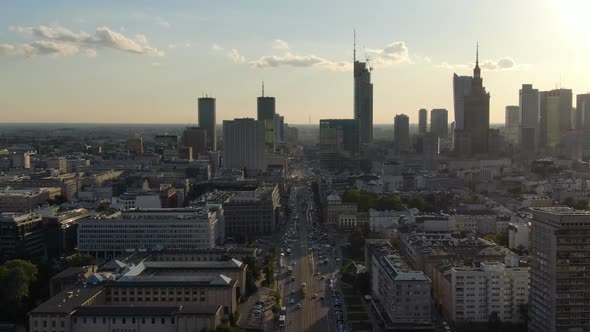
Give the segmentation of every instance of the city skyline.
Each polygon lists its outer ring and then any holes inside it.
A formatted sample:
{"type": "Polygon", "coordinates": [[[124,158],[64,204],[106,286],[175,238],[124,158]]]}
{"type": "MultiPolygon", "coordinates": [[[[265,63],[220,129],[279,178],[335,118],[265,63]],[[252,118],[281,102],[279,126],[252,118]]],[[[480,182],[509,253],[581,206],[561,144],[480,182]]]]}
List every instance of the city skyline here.
{"type": "MultiPolygon", "coordinates": [[[[318,123],[321,118],[350,118],[353,111],[352,64],[352,31],[357,30],[357,57],[363,62],[368,55],[374,68],[371,79],[374,84],[374,123],[392,125],[395,114],[408,114],[411,123],[418,123],[418,109],[453,108],[452,74],[469,75],[473,67],[475,42],[480,42],[480,61],[490,99],[490,123],[503,123],[505,106],[517,104],[521,84],[531,84],[543,92],[559,86],[573,90],[574,95],[588,92],[590,85],[582,69],[590,52],[590,47],[578,40],[590,31],[581,13],[590,6],[583,1],[507,1],[491,4],[460,2],[448,4],[425,0],[410,4],[376,2],[365,11],[342,5],[334,17],[319,14],[333,10],[335,2],[318,4],[307,2],[279,6],[269,1],[233,9],[221,4],[192,3],[177,1],[165,6],[154,2],[146,2],[144,10],[130,4],[106,3],[99,8],[63,0],[49,6],[32,0],[6,5],[0,15],[0,69],[4,74],[0,80],[0,122],[71,122],[114,123],[197,123],[197,98],[208,94],[217,100],[217,124],[228,118],[255,117],[261,80],[265,80],[267,94],[276,98],[276,112],[285,116],[285,122],[295,124],[318,123]],[[526,26],[520,25],[518,18],[524,11],[533,17],[526,26]],[[418,20],[403,13],[418,13],[425,19],[418,20]],[[311,15],[308,10],[312,4],[317,14],[311,15]],[[306,18],[304,27],[299,24],[302,16],[306,18]],[[30,7],[40,9],[32,16],[30,7]],[[546,21],[557,22],[546,28],[546,21]],[[438,37],[432,38],[432,31],[437,31],[438,37]]],[[[454,120],[454,112],[449,112],[449,123],[454,120]]]]}

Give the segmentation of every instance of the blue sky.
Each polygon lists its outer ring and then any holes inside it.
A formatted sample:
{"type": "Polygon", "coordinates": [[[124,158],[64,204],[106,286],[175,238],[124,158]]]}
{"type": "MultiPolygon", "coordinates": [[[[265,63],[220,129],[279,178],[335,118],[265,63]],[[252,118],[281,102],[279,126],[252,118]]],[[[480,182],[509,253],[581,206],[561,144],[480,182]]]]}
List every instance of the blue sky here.
{"type": "Polygon", "coordinates": [[[358,57],[369,56],[373,65],[375,123],[392,123],[395,114],[409,114],[411,122],[417,122],[418,108],[448,108],[452,119],[452,73],[470,74],[474,61],[475,43],[479,41],[484,84],[491,93],[491,122],[503,122],[505,105],[518,104],[518,89],[522,83],[531,83],[542,90],[553,89],[561,80],[561,86],[574,89],[574,94],[589,91],[590,28],[585,19],[590,3],[582,0],[560,1],[452,1],[420,0],[416,1],[240,1],[99,1],[14,1],[0,5],[0,122],[93,122],[192,123],[196,121],[196,98],[207,92],[218,98],[218,120],[256,115],[256,98],[260,93],[260,81],[265,80],[266,94],[277,97],[277,110],[290,123],[307,123],[310,114],[314,123],[321,118],[352,117],[352,30],[357,29],[358,57]]]}

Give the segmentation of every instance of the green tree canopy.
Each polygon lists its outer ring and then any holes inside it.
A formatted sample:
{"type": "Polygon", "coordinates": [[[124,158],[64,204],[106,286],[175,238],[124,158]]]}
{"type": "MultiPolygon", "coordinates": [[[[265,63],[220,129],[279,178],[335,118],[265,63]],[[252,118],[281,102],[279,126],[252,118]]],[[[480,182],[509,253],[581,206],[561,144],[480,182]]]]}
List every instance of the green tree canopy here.
{"type": "Polygon", "coordinates": [[[29,297],[31,286],[37,281],[38,270],[36,266],[30,262],[18,259],[15,260],[7,261],[4,265],[0,266],[0,283],[3,287],[0,287],[0,303],[2,303],[2,307],[5,308],[12,303],[19,304],[25,298],[29,297]]]}

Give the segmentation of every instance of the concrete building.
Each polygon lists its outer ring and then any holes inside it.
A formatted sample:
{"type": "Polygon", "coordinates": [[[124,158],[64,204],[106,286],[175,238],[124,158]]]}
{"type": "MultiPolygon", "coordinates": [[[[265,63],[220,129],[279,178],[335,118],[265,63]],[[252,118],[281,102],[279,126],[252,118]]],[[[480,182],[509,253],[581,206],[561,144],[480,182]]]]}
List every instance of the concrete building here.
{"type": "Polygon", "coordinates": [[[265,122],[259,121],[249,118],[241,118],[243,119],[223,120],[223,142],[224,146],[223,155],[224,167],[227,169],[245,169],[248,171],[254,171],[265,172],[267,166],[265,148],[266,141],[265,137],[266,133],[265,122]]]}
{"type": "Polygon", "coordinates": [[[576,97],[576,130],[581,131],[582,139],[582,154],[585,159],[590,157],[590,93],[583,94],[578,94],[576,97]]]}
{"type": "Polygon", "coordinates": [[[336,194],[331,194],[326,197],[327,204],[326,211],[327,219],[327,223],[336,224],[339,222],[339,215],[352,215],[357,213],[357,203],[352,203],[342,202],[340,196],[336,194]]]}
{"type": "Polygon", "coordinates": [[[275,114],[275,122],[274,126],[275,136],[274,142],[275,140],[275,148],[280,144],[284,143],[285,141],[285,130],[284,117],[279,114],[275,114]]]}
{"type": "Polygon", "coordinates": [[[143,139],[142,137],[138,135],[134,135],[133,137],[128,138],[126,144],[126,148],[129,154],[136,155],[142,155],[144,151],[143,139]]]}
{"type": "Polygon", "coordinates": [[[424,164],[424,168],[428,170],[438,170],[438,165],[437,160],[440,154],[440,138],[437,134],[433,133],[425,133],[422,137],[422,152],[424,164]]]}
{"type": "Polygon", "coordinates": [[[183,132],[181,142],[183,146],[192,148],[192,153],[194,157],[207,152],[210,145],[207,141],[207,130],[203,128],[197,127],[187,127],[183,132]]]}
{"type": "Polygon", "coordinates": [[[124,193],[117,197],[112,197],[110,207],[114,209],[120,210],[141,209],[147,209],[162,208],[162,206],[159,194],[156,192],[139,192],[137,193],[124,193]]]}
{"type": "Polygon", "coordinates": [[[566,207],[540,207],[531,209],[533,216],[531,224],[531,240],[530,244],[531,264],[529,326],[529,331],[534,332],[581,331],[587,329],[590,324],[590,304],[587,300],[586,292],[590,285],[585,271],[590,270],[590,264],[587,258],[590,247],[587,240],[590,230],[590,211],[584,210],[576,210],[566,207]]]}
{"type": "Polygon", "coordinates": [[[372,69],[367,62],[361,62],[356,59],[356,50],[354,50],[354,67],[353,71],[354,79],[354,119],[358,121],[360,143],[372,143],[373,139],[373,85],[371,82],[371,73],[372,69]]]}
{"type": "Polygon", "coordinates": [[[360,148],[359,121],[350,119],[327,119],[325,120],[320,120],[320,168],[326,170],[360,169],[360,148]]]}
{"type": "Polygon", "coordinates": [[[0,214],[0,259],[3,261],[17,258],[30,259],[38,262],[43,261],[47,258],[45,242],[45,236],[42,215],[34,213],[23,214],[8,212],[4,212],[0,214]]]}
{"type": "Polygon", "coordinates": [[[275,147],[275,124],[276,106],[275,97],[269,97],[264,95],[264,82],[262,85],[262,96],[257,98],[257,121],[263,123],[264,127],[265,146],[267,151],[273,151],[275,147]]]}
{"type": "Polygon", "coordinates": [[[340,214],[338,217],[338,225],[340,229],[350,232],[351,231],[368,229],[369,225],[369,221],[370,217],[368,212],[358,212],[353,214],[340,214]]]}
{"type": "Polygon", "coordinates": [[[497,261],[504,262],[507,256],[512,257],[515,255],[509,249],[479,238],[471,238],[457,239],[452,237],[450,233],[412,233],[408,234],[400,234],[400,251],[406,259],[408,263],[412,268],[424,271],[427,275],[431,276],[434,267],[440,264],[454,260],[472,260],[474,263],[486,261],[497,261]]]}
{"type": "Polygon", "coordinates": [[[471,90],[472,80],[473,78],[469,76],[458,76],[457,74],[453,74],[453,94],[454,108],[455,130],[464,130],[464,102],[465,96],[470,94],[471,90]]]}
{"type": "Polygon", "coordinates": [[[420,109],[419,112],[419,121],[418,125],[419,129],[419,133],[423,134],[427,132],[428,124],[427,115],[428,113],[426,109],[420,109]]]}
{"type": "Polygon", "coordinates": [[[520,247],[527,249],[529,248],[529,243],[530,225],[527,223],[511,223],[508,225],[508,229],[509,249],[516,249],[520,247]]]}
{"type": "Polygon", "coordinates": [[[30,169],[31,167],[31,153],[26,151],[16,151],[12,153],[11,158],[11,164],[12,168],[23,169],[30,169]]]}
{"type": "Polygon", "coordinates": [[[125,211],[106,216],[100,215],[80,221],[78,229],[78,252],[101,257],[111,258],[126,252],[140,251],[147,251],[157,248],[177,249],[182,250],[197,248],[212,248],[215,244],[215,238],[217,223],[217,217],[215,212],[199,208],[179,208],[175,209],[138,209],[125,211]]]}
{"type": "Polygon", "coordinates": [[[499,320],[503,322],[518,323],[523,322],[524,318],[521,314],[523,305],[525,309],[528,302],[529,290],[528,286],[529,272],[529,267],[507,266],[501,262],[491,261],[493,262],[481,262],[479,266],[450,264],[439,265],[434,269],[433,278],[433,291],[436,305],[441,311],[445,318],[453,322],[468,322],[487,323],[493,312],[497,313],[499,320]]]}
{"type": "Polygon", "coordinates": [[[0,212],[28,212],[33,210],[45,203],[50,199],[54,199],[61,194],[61,190],[59,187],[39,188],[22,188],[6,187],[1,189],[0,190],[0,212]]]}
{"type": "Polygon", "coordinates": [[[369,229],[373,232],[382,232],[388,229],[395,229],[400,223],[413,223],[415,220],[414,215],[409,211],[397,211],[393,210],[389,211],[380,211],[373,209],[369,209],[369,229]]]}
{"type": "Polygon", "coordinates": [[[519,118],[520,130],[519,139],[523,151],[535,151],[538,149],[540,142],[540,98],[539,90],[533,88],[532,84],[523,84],[521,89],[519,91],[519,118]]]}
{"type": "Polygon", "coordinates": [[[518,106],[505,106],[505,124],[504,133],[507,140],[512,143],[518,144],[518,140],[520,128],[519,118],[520,116],[520,111],[518,106]]]}
{"type": "Polygon", "coordinates": [[[540,142],[542,146],[552,151],[558,147],[561,142],[561,136],[572,129],[572,119],[573,115],[572,108],[572,101],[573,97],[571,89],[557,89],[553,90],[540,92],[540,131],[541,135],[540,142]]]}
{"type": "Polygon", "coordinates": [[[408,329],[431,327],[431,280],[421,271],[412,271],[398,253],[389,242],[376,242],[368,240],[365,245],[366,259],[365,265],[370,268],[371,291],[373,299],[377,303],[376,307],[381,309],[386,319],[387,328],[408,329]]]}
{"type": "Polygon", "coordinates": [[[229,237],[239,237],[252,239],[256,236],[273,234],[278,227],[279,219],[280,195],[278,185],[274,186],[261,186],[253,191],[238,191],[233,193],[223,204],[223,211],[225,226],[225,234],[229,237]]]}
{"type": "Polygon", "coordinates": [[[206,131],[207,135],[207,146],[210,151],[216,151],[217,149],[216,119],[216,99],[209,97],[203,97],[198,99],[198,126],[206,131]]]}
{"type": "Polygon", "coordinates": [[[47,162],[47,168],[51,169],[55,169],[59,171],[59,174],[66,174],[67,172],[67,159],[63,157],[49,159],[45,162],[47,162]]]}
{"type": "Polygon", "coordinates": [[[448,111],[445,109],[431,109],[431,119],[430,132],[437,135],[439,138],[446,139],[448,135],[448,111]]]}
{"type": "Polygon", "coordinates": [[[410,148],[409,122],[409,117],[404,114],[397,114],[394,119],[394,147],[397,152],[407,152],[410,148]]]}

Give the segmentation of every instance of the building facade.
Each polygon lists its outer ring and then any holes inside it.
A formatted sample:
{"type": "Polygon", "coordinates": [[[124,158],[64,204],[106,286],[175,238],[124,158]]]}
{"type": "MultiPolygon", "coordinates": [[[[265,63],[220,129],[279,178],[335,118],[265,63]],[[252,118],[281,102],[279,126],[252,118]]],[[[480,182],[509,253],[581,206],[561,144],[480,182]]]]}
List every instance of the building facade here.
{"type": "Polygon", "coordinates": [[[394,119],[394,146],[397,152],[407,152],[410,148],[409,122],[409,117],[404,114],[397,114],[394,119]]]}
{"type": "Polygon", "coordinates": [[[223,155],[223,161],[225,169],[242,169],[265,172],[267,166],[265,148],[265,132],[266,134],[265,122],[257,121],[250,118],[242,118],[244,119],[226,120],[223,121],[223,142],[224,146],[223,155]]]}
{"type": "Polygon", "coordinates": [[[359,121],[351,119],[331,119],[327,120],[320,120],[320,168],[328,170],[355,169],[360,169],[360,148],[359,125],[359,121]]]}
{"type": "Polygon", "coordinates": [[[207,136],[207,146],[210,151],[216,151],[217,149],[216,119],[216,99],[209,97],[198,98],[198,126],[201,128],[206,130],[207,136]]]}
{"type": "Polygon", "coordinates": [[[427,115],[428,113],[426,109],[420,109],[419,112],[419,123],[418,125],[419,129],[419,133],[423,134],[427,132],[428,124],[427,115]]]}
{"type": "Polygon", "coordinates": [[[371,82],[371,72],[372,68],[369,67],[367,62],[362,62],[355,59],[354,60],[354,68],[353,72],[354,76],[354,119],[358,121],[359,125],[360,139],[360,143],[371,143],[373,140],[373,85],[371,82]]]}
{"type": "Polygon", "coordinates": [[[448,111],[445,109],[432,109],[431,112],[431,123],[430,132],[436,134],[439,138],[446,139],[448,135],[448,111]]]}
{"type": "Polygon", "coordinates": [[[455,130],[464,130],[464,102],[465,96],[470,94],[471,90],[472,81],[472,77],[468,76],[458,76],[457,74],[453,74],[453,92],[455,123],[455,130]]]}
{"type": "Polygon", "coordinates": [[[535,151],[538,149],[540,141],[540,97],[539,90],[533,88],[532,84],[523,84],[521,89],[519,91],[519,116],[520,130],[519,139],[523,151],[535,151]]]}

